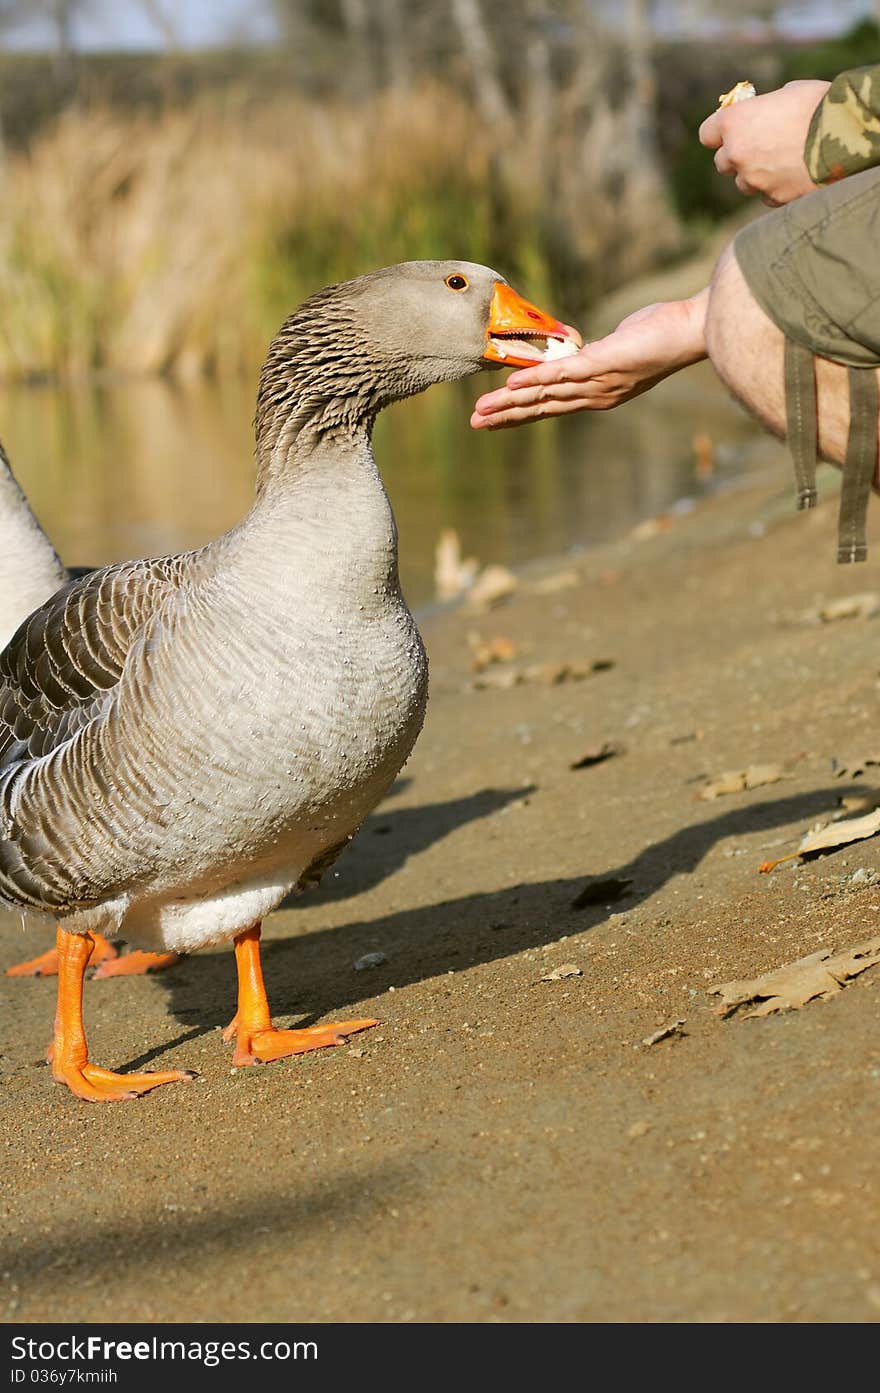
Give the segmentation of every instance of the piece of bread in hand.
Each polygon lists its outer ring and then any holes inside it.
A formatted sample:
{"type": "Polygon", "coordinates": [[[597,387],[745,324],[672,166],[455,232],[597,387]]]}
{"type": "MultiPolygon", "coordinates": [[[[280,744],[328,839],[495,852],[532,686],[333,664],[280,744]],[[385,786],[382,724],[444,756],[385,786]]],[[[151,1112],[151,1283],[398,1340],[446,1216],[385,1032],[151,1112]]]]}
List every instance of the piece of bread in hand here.
{"type": "Polygon", "coordinates": [[[757,96],[755,86],[750,81],[740,81],[729,91],[720,95],[718,104],[720,108],[725,108],[739,101],[757,96]]]}

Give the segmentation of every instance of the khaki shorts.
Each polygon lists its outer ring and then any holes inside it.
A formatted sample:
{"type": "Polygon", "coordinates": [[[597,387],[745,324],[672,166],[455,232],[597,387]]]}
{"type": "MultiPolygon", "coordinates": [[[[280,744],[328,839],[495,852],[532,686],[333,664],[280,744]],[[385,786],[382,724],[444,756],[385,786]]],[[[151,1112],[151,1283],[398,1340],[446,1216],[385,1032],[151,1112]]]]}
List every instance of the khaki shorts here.
{"type": "Polygon", "coordinates": [[[755,300],[786,336],[819,356],[853,367],[880,366],[880,166],[858,173],[771,212],[746,226],[735,238],[733,252],[755,300]]]}

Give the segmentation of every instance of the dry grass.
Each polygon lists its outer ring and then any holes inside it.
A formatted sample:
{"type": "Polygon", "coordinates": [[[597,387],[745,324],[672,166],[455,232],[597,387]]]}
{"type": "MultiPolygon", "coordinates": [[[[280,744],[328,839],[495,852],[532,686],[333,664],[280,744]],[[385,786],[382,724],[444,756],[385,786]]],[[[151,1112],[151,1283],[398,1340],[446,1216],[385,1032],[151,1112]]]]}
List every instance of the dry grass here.
{"type": "Polygon", "coordinates": [[[405,96],[388,92],[359,107],[286,99],[258,107],[207,102],[152,118],[72,109],[0,169],[0,298],[0,377],[93,372],[173,373],[184,377],[254,365],[284,314],[318,286],[399,260],[455,255],[499,266],[533,298],[548,296],[569,314],[582,307],[583,296],[571,292],[570,283],[601,284],[602,257],[621,245],[621,218],[630,223],[626,271],[650,263],[669,228],[657,207],[633,217],[579,178],[579,149],[498,154],[467,104],[437,85],[405,96]],[[546,168],[554,163],[570,186],[563,213],[547,192],[546,168]]]}

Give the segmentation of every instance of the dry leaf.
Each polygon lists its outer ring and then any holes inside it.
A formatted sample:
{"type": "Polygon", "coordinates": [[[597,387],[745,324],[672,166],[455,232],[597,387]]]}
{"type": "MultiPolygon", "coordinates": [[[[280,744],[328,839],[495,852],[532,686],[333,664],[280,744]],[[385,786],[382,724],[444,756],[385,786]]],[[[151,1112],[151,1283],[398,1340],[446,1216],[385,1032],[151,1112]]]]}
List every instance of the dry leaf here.
{"type": "Polygon", "coordinates": [[[532,665],[524,670],[524,676],[526,680],[553,686],[570,681],[580,681],[594,673],[609,670],[615,665],[612,659],[598,659],[593,661],[579,662],[550,662],[532,665]]]}
{"type": "Polygon", "coordinates": [[[696,432],[692,438],[692,446],[694,453],[695,471],[697,479],[704,480],[711,478],[714,472],[715,465],[714,452],[714,445],[711,435],[703,432],[696,432]]]}
{"type": "Polygon", "coordinates": [[[548,982],[553,982],[571,977],[583,975],[581,969],[575,964],[564,964],[543,975],[540,980],[548,982]]]}
{"type": "Polygon", "coordinates": [[[605,671],[613,667],[615,663],[607,658],[590,662],[570,663],[547,663],[533,664],[524,668],[507,668],[501,672],[483,671],[464,690],[479,690],[489,688],[505,690],[529,681],[553,686],[572,681],[580,681],[594,673],[605,671]]]}
{"type": "Polygon", "coordinates": [[[859,814],[870,813],[880,806],[880,791],[866,791],[860,794],[840,796],[838,800],[839,809],[833,816],[831,820],[836,821],[859,814]]]}
{"type": "Polygon", "coordinates": [[[832,759],[832,773],[834,777],[839,778],[854,779],[860,777],[870,767],[880,766],[880,755],[869,755],[859,759],[855,759],[845,763],[838,763],[837,759],[832,759]]]}
{"type": "Polygon", "coordinates": [[[571,569],[552,574],[535,581],[529,587],[530,591],[540,595],[553,594],[565,589],[580,585],[582,581],[582,576],[577,570],[571,569]]]}
{"type": "Polygon", "coordinates": [[[696,796],[703,800],[710,801],[724,795],[743,791],[774,783],[791,776],[780,763],[779,764],[753,765],[738,771],[726,771],[705,786],[696,796]]]}
{"type": "Polygon", "coordinates": [[[862,592],[828,601],[816,609],[806,611],[801,618],[808,623],[826,623],[848,618],[870,618],[880,612],[880,592],[862,592]]]}
{"type": "Polygon", "coordinates": [[[577,770],[594,766],[607,760],[625,753],[626,748],[621,742],[612,740],[604,742],[600,745],[593,746],[584,751],[581,757],[568,765],[571,770],[577,770]]]}
{"type": "Polygon", "coordinates": [[[802,839],[796,851],[786,856],[762,863],[758,870],[762,873],[769,873],[779,864],[816,851],[835,849],[855,841],[868,838],[880,831],[880,809],[862,817],[835,822],[807,832],[802,839]]]}
{"type": "Polygon", "coordinates": [[[570,903],[570,909],[581,909],[593,904],[607,904],[615,901],[625,896],[628,892],[628,888],[632,883],[632,879],[618,878],[608,878],[606,879],[589,881],[570,903]]]}
{"type": "Polygon", "coordinates": [[[472,558],[462,561],[460,540],[456,530],[447,528],[442,530],[435,550],[435,565],[434,576],[436,597],[441,602],[455,599],[472,584],[478,570],[478,561],[472,558]]]}
{"type": "Polygon", "coordinates": [[[466,638],[473,653],[473,659],[471,665],[471,671],[479,672],[493,664],[511,662],[518,654],[518,648],[512,641],[499,634],[485,641],[477,634],[469,633],[466,638]]]}
{"type": "Polygon", "coordinates": [[[468,593],[467,602],[470,607],[477,609],[488,609],[512,595],[518,587],[518,580],[508,568],[498,565],[490,565],[485,568],[474,581],[468,593]]]}
{"type": "Polygon", "coordinates": [[[761,1017],[779,1011],[799,1008],[816,997],[826,998],[839,992],[850,979],[880,962],[880,935],[873,939],[837,954],[830,949],[821,950],[790,964],[750,980],[736,980],[711,988],[710,992],[721,996],[723,1002],[718,1014],[729,1015],[741,1005],[756,1001],[761,1003],[742,1015],[749,1017],[761,1017]]]}
{"type": "Polygon", "coordinates": [[[649,1036],[644,1038],[641,1043],[646,1047],[650,1047],[671,1036],[679,1036],[684,1034],[683,1028],[686,1023],[684,1019],[679,1019],[668,1024],[662,1027],[649,1036]]]}
{"type": "Polygon", "coordinates": [[[629,534],[631,539],[635,541],[641,541],[648,540],[670,529],[673,524],[673,518],[664,515],[659,517],[646,519],[634,527],[629,534]]]}
{"type": "Polygon", "coordinates": [[[492,689],[499,690],[509,690],[525,681],[525,677],[520,670],[512,668],[505,668],[499,671],[491,671],[480,674],[469,686],[471,690],[479,690],[492,689]]]}

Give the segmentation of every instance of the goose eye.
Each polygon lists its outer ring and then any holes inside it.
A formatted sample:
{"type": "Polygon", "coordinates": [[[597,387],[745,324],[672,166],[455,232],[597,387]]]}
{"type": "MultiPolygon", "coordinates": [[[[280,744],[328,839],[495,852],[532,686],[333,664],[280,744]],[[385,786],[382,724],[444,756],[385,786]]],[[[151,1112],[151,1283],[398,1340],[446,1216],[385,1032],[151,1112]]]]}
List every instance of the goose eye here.
{"type": "Polygon", "coordinates": [[[445,283],[448,288],[455,291],[461,291],[467,289],[469,282],[463,275],[457,274],[452,274],[446,278],[445,283]]]}

